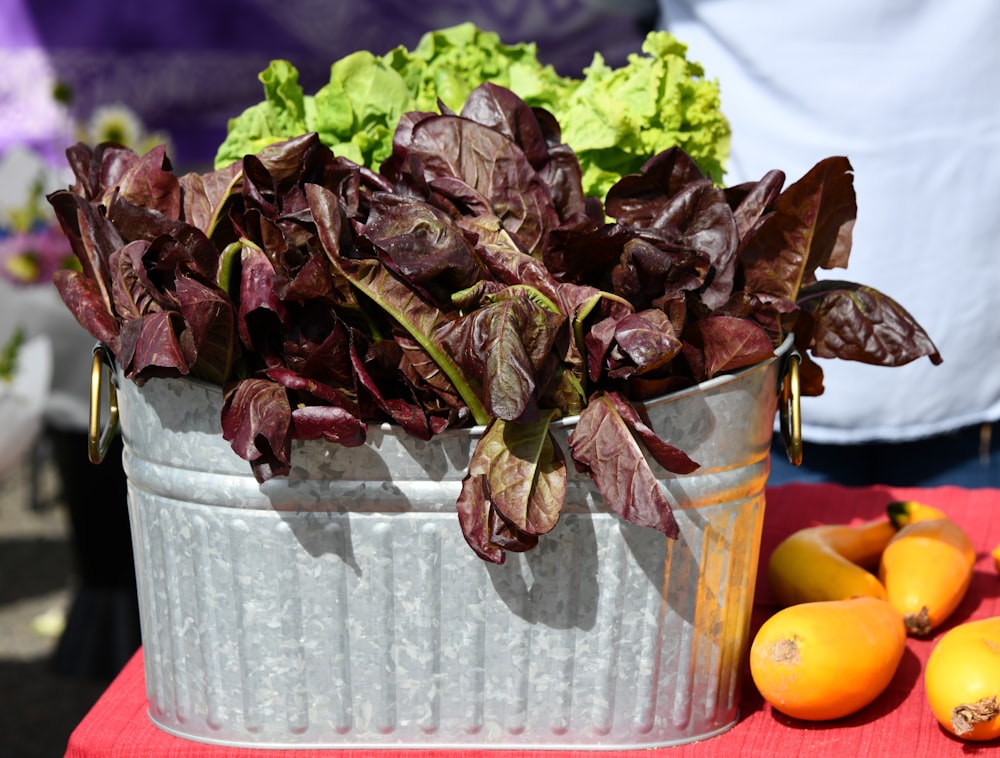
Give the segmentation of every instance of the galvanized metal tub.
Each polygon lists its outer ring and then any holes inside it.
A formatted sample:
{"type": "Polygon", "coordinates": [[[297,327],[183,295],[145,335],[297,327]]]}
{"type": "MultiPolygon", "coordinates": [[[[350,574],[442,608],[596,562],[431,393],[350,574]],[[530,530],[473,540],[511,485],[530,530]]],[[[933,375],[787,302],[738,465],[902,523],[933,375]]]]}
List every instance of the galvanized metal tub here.
{"type": "Polygon", "coordinates": [[[564,516],[533,552],[510,555],[502,567],[483,562],[464,544],[454,507],[477,432],[454,430],[425,443],[387,428],[371,429],[367,445],[352,449],[316,442],[295,444],[291,475],[259,485],[219,433],[220,389],[190,380],[150,380],[142,387],[116,376],[139,593],[149,715],[158,727],[185,738],[224,745],[269,747],[630,748],[674,745],[721,733],[736,722],[758,557],[771,439],[785,344],[771,361],[646,405],[653,429],[703,464],[692,476],[674,476],[658,468],[681,527],[678,541],[627,523],[608,511],[589,479],[571,472],[564,516]]]}

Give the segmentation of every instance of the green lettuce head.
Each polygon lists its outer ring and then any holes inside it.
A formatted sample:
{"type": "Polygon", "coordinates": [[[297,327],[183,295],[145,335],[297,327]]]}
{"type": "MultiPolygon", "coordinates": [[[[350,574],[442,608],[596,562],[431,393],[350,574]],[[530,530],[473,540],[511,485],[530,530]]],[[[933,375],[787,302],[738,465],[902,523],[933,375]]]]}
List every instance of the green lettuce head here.
{"type": "Polygon", "coordinates": [[[400,46],[380,57],[361,50],[332,63],[330,81],[312,96],[304,93],[298,82],[298,71],[287,61],[273,61],[259,77],[264,87],[264,100],[230,121],[227,136],[216,155],[217,169],[275,142],[312,131],[337,154],[376,170],[391,153],[393,133],[401,115],[409,111],[438,111],[439,101],[457,112],[473,89],[486,80],[512,90],[530,105],[551,111],[563,130],[562,138],[580,157],[585,193],[602,198],[621,175],[637,172],[650,156],[676,144],[691,155],[704,173],[721,182],[729,146],[729,124],[720,111],[718,83],[705,79],[701,66],[686,59],[686,47],[667,32],[651,32],[640,53],[632,54],[624,67],[611,69],[598,53],[580,78],[563,77],[539,61],[535,44],[504,45],[497,34],[466,24],[426,33],[412,51],[400,46]]]}

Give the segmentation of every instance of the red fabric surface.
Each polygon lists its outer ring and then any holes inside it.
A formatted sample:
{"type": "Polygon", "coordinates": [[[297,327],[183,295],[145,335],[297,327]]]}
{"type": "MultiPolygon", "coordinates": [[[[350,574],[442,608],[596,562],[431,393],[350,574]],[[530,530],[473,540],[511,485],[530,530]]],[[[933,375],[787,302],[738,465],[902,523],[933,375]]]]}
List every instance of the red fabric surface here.
{"type": "MultiPolygon", "coordinates": [[[[968,532],[979,552],[975,575],[965,599],[948,623],[926,640],[909,639],[907,653],[889,687],[875,702],[854,715],[833,722],[813,723],[788,719],[764,703],[747,676],[739,723],[726,733],[700,742],[659,750],[611,751],[462,751],[463,758],[599,758],[603,755],[627,758],[718,756],[835,756],[856,755],[891,758],[904,754],[911,758],[992,754],[1000,745],[996,743],[965,743],[949,736],[939,726],[928,709],[921,672],[936,638],[957,623],[1000,614],[1000,581],[989,553],[1000,541],[1000,490],[873,488],[855,489],[829,485],[787,485],[769,489],[761,554],[761,570],[775,544],[792,531],[815,523],[842,523],[879,517],[890,500],[913,499],[941,508],[968,532]]],[[[456,758],[458,752],[442,750],[353,749],[321,751],[220,748],[170,736],[153,725],[147,717],[141,650],[129,663],[70,737],[66,758],[274,758],[385,758],[390,755],[411,758],[456,758]]],[[[766,583],[759,578],[753,632],[771,612],[766,583]]]]}

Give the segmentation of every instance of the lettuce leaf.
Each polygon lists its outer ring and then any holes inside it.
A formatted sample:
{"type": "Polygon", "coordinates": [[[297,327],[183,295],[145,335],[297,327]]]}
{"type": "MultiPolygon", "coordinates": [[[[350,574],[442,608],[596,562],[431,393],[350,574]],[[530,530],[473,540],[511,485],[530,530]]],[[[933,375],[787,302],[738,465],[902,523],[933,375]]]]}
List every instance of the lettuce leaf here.
{"type": "Polygon", "coordinates": [[[686,59],[686,46],[667,32],[651,32],[643,44],[643,55],[631,54],[626,66],[616,69],[608,67],[599,54],[564,105],[553,112],[563,129],[563,140],[577,152],[584,173],[583,180],[588,193],[601,197],[624,175],[637,173],[648,158],[670,147],[679,146],[695,161],[701,171],[718,183],[722,179],[729,146],[730,128],[720,109],[719,89],[716,82],[705,79],[702,66],[686,59]]]}
{"type": "Polygon", "coordinates": [[[496,33],[482,30],[469,23],[426,33],[412,52],[400,47],[388,54],[391,64],[404,79],[414,95],[414,110],[438,112],[438,100],[454,111],[460,110],[467,97],[480,83],[489,82],[514,91],[529,104],[545,107],[555,104],[573,85],[573,80],[559,76],[551,66],[544,65],[538,60],[536,47],[532,42],[505,46],[496,33]]]}
{"type": "Polygon", "coordinates": [[[231,119],[228,125],[227,137],[217,152],[216,165],[221,167],[242,159],[244,155],[255,154],[266,146],[313,130],[306,116],[307,107],[311,108],[311,97],[305,95],[298,82],[299,72],[289,61],[275,60],[258,77],[264,87],[265,100],[245,110],[237,119],[231,119]]]}

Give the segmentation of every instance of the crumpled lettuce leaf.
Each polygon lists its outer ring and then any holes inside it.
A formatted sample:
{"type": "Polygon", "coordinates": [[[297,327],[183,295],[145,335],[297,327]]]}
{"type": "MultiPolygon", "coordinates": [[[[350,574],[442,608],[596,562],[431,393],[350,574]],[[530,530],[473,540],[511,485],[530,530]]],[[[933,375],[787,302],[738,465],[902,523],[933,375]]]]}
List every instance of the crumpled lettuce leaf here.
{"type": "Polygon", "coordinates": [[[311,110],[311,96],[306,96],[298,82],[299,72],[289,61],[275,60],[258,77],[264,88],[264,100],[246,109],[239,117],[230,120],[226,139],[217,152],[216,167],[221,168],[241,159],[245,155],[257,153],[265,147],[289,137],[316,130],[306,116],[307,107],[311,110]]]}
{"type": "Polygon", "coordinates": [[[667,32],[649,33],[642,47],[643,55],[632,54],[626,66],[612,70],[598,54],[564,106],[553,112],[563,129],[563,138],[577,153],[584,171],[584,186],[601,198],[621,176],[636,172],[648,158],[671,146],[681,147],[707,176],[720,183],[729,147],[730,128],[720,109],[718,82],[706,79],[701,65],[686,59],[686,46],[667,32]]]}

